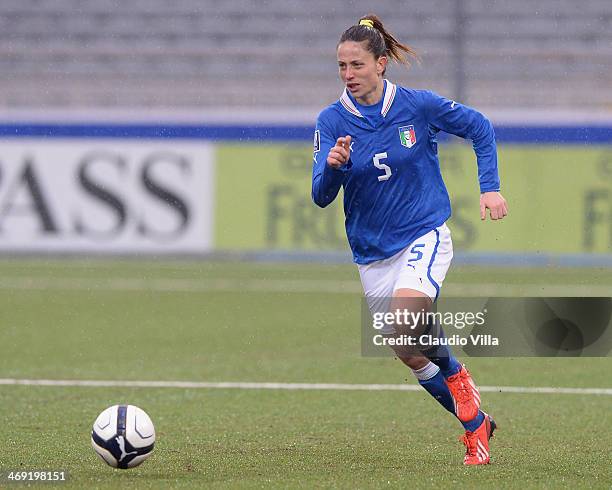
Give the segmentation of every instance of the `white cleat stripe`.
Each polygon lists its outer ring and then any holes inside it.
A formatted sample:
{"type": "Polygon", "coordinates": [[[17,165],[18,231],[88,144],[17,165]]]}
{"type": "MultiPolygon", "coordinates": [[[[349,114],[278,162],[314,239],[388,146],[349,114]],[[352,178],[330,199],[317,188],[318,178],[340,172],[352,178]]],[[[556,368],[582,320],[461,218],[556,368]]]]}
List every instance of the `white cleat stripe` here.
{"type": "Polygon", "coordinates": [[[484,462],[486,459],[486,455],[485,455],[479,450],[478,449],[477,456],[480,462],[484,462]]]}
{"type": "Polygon", "coordinates": [[[488,450],[484,447],[483,443],[479,440],[477,442],[478,450],[484,454],[485,455],[485,459],[489,455],[488,450]]]}
{"type": "Polygon", "coordinates": [[[478,453],[481,455],[483,459],[487,459],[485,458],[488,457],[488,453],[484,447],[483,448],[482,444],[478,444],[477,449],[478,453]]]}

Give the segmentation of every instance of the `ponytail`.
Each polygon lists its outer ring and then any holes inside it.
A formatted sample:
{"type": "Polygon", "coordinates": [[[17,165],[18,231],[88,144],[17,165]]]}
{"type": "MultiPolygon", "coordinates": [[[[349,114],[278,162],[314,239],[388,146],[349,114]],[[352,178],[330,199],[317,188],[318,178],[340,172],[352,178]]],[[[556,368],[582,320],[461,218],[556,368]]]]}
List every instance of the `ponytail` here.
{"type": "Polygon", "coordinates": [[[378,16],[374,14],[369,14],[359,19],[359,23],[347,29],[342,35],[338,44],[348,41],[360,42],[367,41],[367,50],[371,52],[377,60],[380,56],[385,56],[394,61],[400,64],[411,65],[410,60],[413,59],[420,63],[421,59],[413,48],[400,42],[389,32],[385,28],[382,22],[378,16]]]}

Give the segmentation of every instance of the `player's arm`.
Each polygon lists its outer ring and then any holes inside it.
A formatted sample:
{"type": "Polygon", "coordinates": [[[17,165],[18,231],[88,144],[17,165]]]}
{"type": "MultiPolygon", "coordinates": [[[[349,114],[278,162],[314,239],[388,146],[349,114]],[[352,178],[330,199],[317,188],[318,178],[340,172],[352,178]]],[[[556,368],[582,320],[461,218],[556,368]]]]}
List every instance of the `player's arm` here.
{"type": "Polygon", "coordinates": [[[495,136],[492,124],[484,115],[474,109],[445,98],[431,92],[425,92],[425,111],[428,122],[436,128],[463,138],[471,139],[477,159],[479,181],[481,194],[480,199],[480,214],[483,221],[486,217],[486,210],[489,209],[490,215],[493,220],[501,219],[508,214],[508,207],[506,201],[500,193],[500,182],[498,170],[495,136]]]}
{"type": "Polygon", "coordinates": [[[347,142],[345,137],[336,139],[327,125],[322,121],[320,116],[315,132],[314,144],[312,184],[312,199],[319,207],[325,207],[331,203],[336,197],[344,181],[345,175],[347,170],[346,165],[350,157],[349,144],[350,146],[350,135],[347,142]],[[341,144],[339,140],[343,140],[341,144]]]}

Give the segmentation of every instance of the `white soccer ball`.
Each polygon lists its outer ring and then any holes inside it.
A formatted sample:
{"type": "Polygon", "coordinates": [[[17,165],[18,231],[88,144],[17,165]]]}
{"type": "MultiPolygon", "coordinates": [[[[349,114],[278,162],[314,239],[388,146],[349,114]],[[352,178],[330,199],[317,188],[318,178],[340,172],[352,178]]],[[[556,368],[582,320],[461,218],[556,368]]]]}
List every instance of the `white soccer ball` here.
{"type": "Polygon", "coordinates": [[[115,405],[106,409],[99,415],[94,423],[91,438],[92,447],[99,456],[110,466],[123,469],[131,468],[139,465],[152,454],[155,440],[155,429],[150,417],[141,409],[132,405],[115,405]]]}

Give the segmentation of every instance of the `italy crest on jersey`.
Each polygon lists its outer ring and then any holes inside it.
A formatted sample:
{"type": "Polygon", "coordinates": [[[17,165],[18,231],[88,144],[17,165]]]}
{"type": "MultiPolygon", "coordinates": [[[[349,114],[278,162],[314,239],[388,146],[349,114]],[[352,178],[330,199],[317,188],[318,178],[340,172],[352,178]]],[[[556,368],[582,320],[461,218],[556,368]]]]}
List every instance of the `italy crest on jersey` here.
{"type": "Polygon", "coordinates": [[[416,142],[416,135],[413,124],[408,126],[399,127],[399,133],[401,144],[407,148],[411,148],[416,142]]]}

